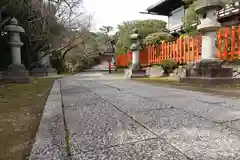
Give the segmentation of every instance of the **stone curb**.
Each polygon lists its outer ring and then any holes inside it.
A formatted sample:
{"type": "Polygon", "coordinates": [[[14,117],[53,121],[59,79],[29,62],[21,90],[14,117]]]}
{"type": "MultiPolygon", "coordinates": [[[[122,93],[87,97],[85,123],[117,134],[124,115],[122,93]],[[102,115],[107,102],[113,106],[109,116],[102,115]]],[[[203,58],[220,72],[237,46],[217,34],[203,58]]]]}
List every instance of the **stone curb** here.
{"type": "Polygon", "coordinates": [[[61,85],[60,86],[60,81],[56,80],[54,83],[46,102],[45,107],[42,118],[41,119],[37,134],[36,135],[36,139],[34,144],[30,155],[29,160],[61,160],[66,159],[67,156],[65,140],[65,130],[63,118],[62,105],[61,93],[60,89],[61,85]]]}

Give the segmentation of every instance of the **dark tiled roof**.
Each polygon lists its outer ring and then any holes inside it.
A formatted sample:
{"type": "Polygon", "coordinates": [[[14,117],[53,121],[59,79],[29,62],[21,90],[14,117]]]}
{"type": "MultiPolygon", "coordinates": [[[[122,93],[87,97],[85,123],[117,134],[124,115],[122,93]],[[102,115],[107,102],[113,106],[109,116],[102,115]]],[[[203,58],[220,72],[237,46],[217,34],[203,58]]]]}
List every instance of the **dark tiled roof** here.
{"type": "Polygon", "coordinates": [[[163,15],[167,16],[170,15],[171,11],[172,11],[178,8],[184,4],[185,3],[181,0],[162,0],[157,3],[151,6],[146,9],[148,12],[157,13],[155,14],[163,15]]]}

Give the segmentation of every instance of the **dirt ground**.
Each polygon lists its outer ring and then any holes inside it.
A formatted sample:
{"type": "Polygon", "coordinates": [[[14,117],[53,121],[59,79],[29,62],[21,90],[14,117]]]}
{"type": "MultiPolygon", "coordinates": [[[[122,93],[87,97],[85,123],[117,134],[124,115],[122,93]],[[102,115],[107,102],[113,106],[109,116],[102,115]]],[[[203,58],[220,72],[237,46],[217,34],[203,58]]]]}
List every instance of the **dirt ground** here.
{"type": "Polygon", "coordinates": [[[26,84],[0,84],[0,160],[23,160],[28,159],[29,154],[35,139],[35,138],[44,107],[45,101],[53,83],[56,78],[37,78],[39,79],[34,79],[32,83],[26,84]]]}

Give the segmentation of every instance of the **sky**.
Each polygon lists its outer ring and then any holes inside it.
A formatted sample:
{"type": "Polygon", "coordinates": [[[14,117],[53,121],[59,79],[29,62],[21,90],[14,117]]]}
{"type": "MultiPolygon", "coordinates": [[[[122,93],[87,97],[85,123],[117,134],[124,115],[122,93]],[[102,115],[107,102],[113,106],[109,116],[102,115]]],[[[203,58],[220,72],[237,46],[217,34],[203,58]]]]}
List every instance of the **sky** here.
{"type": "Polygon", "coordinates": [[[156,3],[161,0],[141,0],[143,1],[135,0],[84,0],[84,6],[87,12],[91,14],[93,14],[93,26],[91,30],[95,32],[103,25],[108,26],[112,26],[116,28],[118,24],[120,24],[124,21],[136,20],[153,19],[157,19],[167,21],[167,17],[160,16],[156,15],[142,14],[138,12],[143,12],[150,6],[156,3]]]}

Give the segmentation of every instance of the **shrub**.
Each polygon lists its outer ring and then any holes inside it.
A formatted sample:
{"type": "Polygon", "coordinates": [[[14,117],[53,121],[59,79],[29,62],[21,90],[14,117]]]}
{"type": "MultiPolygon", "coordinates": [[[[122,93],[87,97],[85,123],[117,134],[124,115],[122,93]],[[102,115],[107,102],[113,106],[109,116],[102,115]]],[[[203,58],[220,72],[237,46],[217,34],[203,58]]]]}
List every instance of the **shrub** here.
{"type": "Polygon", "coordinates": [[[164,71],[166,75],[168,75],[174,71],[172,70],[175,70],[178,66],[178,65],[175,61],[168,59],[161,61],[159,65],[161,66],[164,71]]]}
{"type": "Polygon", "coordinates": [[[152,68],[161,66],[158,64],[152,64],[151,66],[152,68]]]}
{"type": "Polygon", "coordinates": [[[153,33],[147,36],[144,40],[144,44],[148,45],[152,45],[159,44],[163,41],[166,40],[168,41],[172,39],[171,33],[170,35],[168,32],[156,32],[154,33],[153,33]]]}
{"type": "Polygon", "coordinates": [[[75,68],[74,72],[77,73],[78,73],[84,70],[84,64],[82,62],[78,63],[75,67],[75,68]]]}

